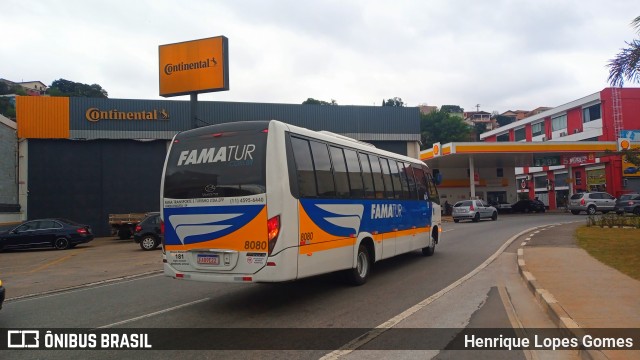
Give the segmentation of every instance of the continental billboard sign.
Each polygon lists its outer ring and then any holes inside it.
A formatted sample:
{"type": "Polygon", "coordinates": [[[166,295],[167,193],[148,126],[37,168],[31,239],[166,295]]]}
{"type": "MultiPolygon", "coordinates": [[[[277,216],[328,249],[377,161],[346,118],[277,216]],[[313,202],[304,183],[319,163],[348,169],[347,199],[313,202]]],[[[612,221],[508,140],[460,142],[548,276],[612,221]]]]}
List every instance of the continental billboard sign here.
{"type": "Polygon", "coordinates": [[[228,39],[223,36],[208,38],[159,46],[159,78],[160,96],[168,97],[188,94],[229,90],[228,59],[228,39]]]}

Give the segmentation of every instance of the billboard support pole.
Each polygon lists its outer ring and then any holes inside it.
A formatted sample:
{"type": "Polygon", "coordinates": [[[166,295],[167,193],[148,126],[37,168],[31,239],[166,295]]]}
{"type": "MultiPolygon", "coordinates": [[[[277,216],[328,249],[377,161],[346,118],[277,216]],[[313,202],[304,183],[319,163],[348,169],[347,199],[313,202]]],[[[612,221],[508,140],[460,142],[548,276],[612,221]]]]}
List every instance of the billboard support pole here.
{"type": "Polygon", "coordinates": [[[190,93],[190,111],[191,125],[192,129],[194,129],[198,127],[197,121],[198,119],[197,108],[198,110],[198,93],[192,92],[194,93],[190,93]]]}

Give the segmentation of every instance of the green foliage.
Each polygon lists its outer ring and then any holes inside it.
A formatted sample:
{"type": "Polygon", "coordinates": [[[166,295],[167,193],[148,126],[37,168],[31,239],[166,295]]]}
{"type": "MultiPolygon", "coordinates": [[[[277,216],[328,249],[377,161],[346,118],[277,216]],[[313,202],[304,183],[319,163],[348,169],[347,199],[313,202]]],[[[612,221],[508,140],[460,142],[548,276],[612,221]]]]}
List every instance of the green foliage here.
{"type": "Polygon", "coordinates": [[[457,105],[442,105],[440,109],[441,112],[448,113],[463,113],[464,111],[464,109],[457,105]]]}
{"type": "Polygon", "coordinates": [[[47,91],[50,96],[77,97],[102,98],[107,98],[108,95],[107,91],[97,84],[92,84],[90,85],[71,81],[63,79],[60,79],[53,82],[47,91]]]}
{"type": "Polygon", "coordinates": [[[303,102],[302,103],[302,104],[309,105],[338,105],[338,104],[335,99],[331,99],[331,102],[325,102],[327,101],[318,100],[313,98],[309,98],[303,102]]]}
{"type": "Polygon", "coordinates": [[[627,216],[623,214],[619,215],[614,213],[607,213],[609,214],[595,215],[589,215],[587,218],[587,227],[596,226],[603,228],[627,227],[636,228],[640,229],[640,217],[636,216],[627,216]]]}
{"type": "Polygon", "coordinates": [[[469,126],[460,118],[441,111],[435,111],[425,115],[421,115],[421,131],[422,149],[431,148],[435,142],[445,143],[452,142],[468,141],[472,128],[469,126]]]}
{"type": "Polygon", "coordinates": [[[476,137],[476,141],[480,141],[480,134],[487,131],[486,124],[487,123],[475,123],[474,126],[474,130],[476,137]]]}
{"type": "Polygon", "coordinates": [[[607,156],[611,156],[618,155],[624,157],[626,157],[626,161],[631,163],[635,165],[636,166],[640,167],[640,148],[630,148],[632,149],[627,149],[619,151],[614,151],[606,150],[605,153],[607,156]]]}
{"type": "Polygon", "coordinates": [[[0,114],[4,115],[6,117],[11,119],[15,119],[16,115],[16,110],[14,105],[12,101],[12,99],[4,97],[0,97],[0,114]]]}
{"type": "Polygon", "coordinates": [[[495,115],[495,118],[499,126],[504,126],[509,124],[515,121],[515,118],[507,116],[501,115],[495,115]]]}
{"type": "Polygon", "coordinates": [[[405,106],[405,105],[401,98],[397,97],[392,98],[394,99],[383,100],[383,102],[382,106],[388,106],[401,107],[405,106]]]}
{"type": "MultiPolygon", "coordinates": [[[[626,43],[627,47],[622,49],[613,60],[612,58],[607,65],[609,68],[609,74],[608,81],[613,86],[623,86],[625,79],[632,82],[640,83],[640,39],[636,39],[626,43]]],[[[631,24],[637,31],[640,35],[640,15],[633,20],[631,24]]]]}

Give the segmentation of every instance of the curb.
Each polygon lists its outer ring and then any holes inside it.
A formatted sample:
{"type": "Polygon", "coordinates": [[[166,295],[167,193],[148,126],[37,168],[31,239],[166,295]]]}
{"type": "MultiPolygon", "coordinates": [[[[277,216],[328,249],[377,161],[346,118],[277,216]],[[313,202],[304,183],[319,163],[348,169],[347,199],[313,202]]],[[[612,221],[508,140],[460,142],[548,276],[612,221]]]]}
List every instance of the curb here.
{"type": "MultiPolygon", "coordinates": [[[[531,233],[521,244],[517,251],[517,262],[520,275],[535,298],[552,321],[565,336],[571,336],[580,338],[585,335],[585,331],[564,309],[561,305],[550,292],[540,286],[535,277],[527,268],[524,258],[524,250],[528,242],[535,234],[531,233]]],[[[599,350],[585,349],[578,349],[579,357],[586,360],[606,360],[609,358],[599,350]]],[[[553,224],[557,226],[562,224],[553,224]]]]}

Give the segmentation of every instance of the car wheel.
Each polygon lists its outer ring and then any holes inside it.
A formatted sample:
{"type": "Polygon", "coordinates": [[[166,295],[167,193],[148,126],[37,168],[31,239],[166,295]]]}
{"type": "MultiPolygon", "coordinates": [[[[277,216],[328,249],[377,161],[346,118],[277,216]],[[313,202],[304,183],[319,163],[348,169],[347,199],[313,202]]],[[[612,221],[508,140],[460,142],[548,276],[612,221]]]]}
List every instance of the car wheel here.
{"type": "Polygon", "coordinates": [[[61,237],[62,238],[57,238],[54,243],[54,247],[59,250],[64,250],[69,248],[71,246],[67,238],[61,237]]]}
{"type": "Polygon", "coordinates": [[[635,215],[639,215],[640,217],[640,207],[636,207],[635,209],[634,207],[633,214],[635,215]]]}
{"type": "Polygon", "coordinates": [[[155,249],[158,245],[158,240],[152,235],[145,235],[141,240],[139,244],[142,250],[149,251],[155,249]]]}
{"type": "Polygon", "coordinates": [[[456,223],[457,223],[461,220],[457,219],[452,220],[456,223]]]}
{"type": "Polygon", "coordinates": [[[592,205],[590,205],[587,209],[587,214],[590,215],[595,215],[596,211],[596,207],[592,205]]]}
{"type": "Polygon", "coordinates": [[[581,211],[575,210],[571,210],[571,213],[574,215],[578,215],[580,212],[581,211]]]}
{"type": "Polygon", "coordinates": [[[473,222],[479,222],[480,218],[480,214],[478,213],[476,213],[473,219],[473,222]]]}
{"type": "Polygon", "coordinates": [[[360,244],[358,250],[356,261],[356,267],[347,271],[347,277],[349,282],[354,285],[360,285],[364,284],[367,280],[369,276],[371,268],[371,260],[368,249],[364,244],[360,244]]]}
{"type": "Polygon", "coordinates": [[[491,217],[492,222],[493,221],[496,221],[498,217],[498,216],[497,212],[494,212],[491,217]]]}

